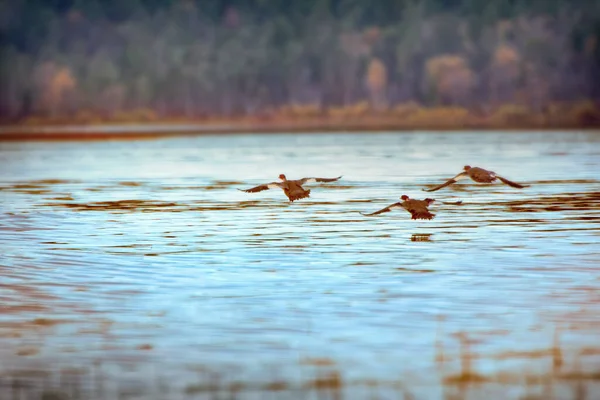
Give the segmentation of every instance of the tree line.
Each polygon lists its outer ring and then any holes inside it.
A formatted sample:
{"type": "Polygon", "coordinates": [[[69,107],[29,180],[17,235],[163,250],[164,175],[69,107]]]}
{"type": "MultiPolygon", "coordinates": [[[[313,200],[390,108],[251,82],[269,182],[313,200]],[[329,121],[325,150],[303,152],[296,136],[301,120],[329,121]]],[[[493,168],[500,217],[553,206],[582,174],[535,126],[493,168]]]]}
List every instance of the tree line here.
{"type": "Polygon", "coordinates": [[[553,103],[600,99],[600,3],[581,0],[504,0],[488,2],[477,0],[299,0],[224,0],[212,1],[190,0],[13,0],[0,3],[0,119],[12,121],[32,116],[67,117],[82,113],[106,116],[125,111],[150,110],[160,117],[175,116],[189,117],[251,115],[290,105],[310,105],[322,110],[364,102],[374,111],[410,102],[428,107],[454,106],[477,110],[513,103],[539,111],[553,103]]]}

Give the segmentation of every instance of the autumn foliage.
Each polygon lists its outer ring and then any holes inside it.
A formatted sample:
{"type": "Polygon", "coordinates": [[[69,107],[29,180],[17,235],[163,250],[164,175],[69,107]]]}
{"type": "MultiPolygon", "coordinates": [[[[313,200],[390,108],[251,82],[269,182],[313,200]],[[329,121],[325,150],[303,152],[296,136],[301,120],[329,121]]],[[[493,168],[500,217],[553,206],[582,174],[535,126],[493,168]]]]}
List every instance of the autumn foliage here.
{"type": "Polygon", "coordinates": [[[148,1],[128,2],[91,0],[87,2],[49,2],[30,7],[9,2],[1,8],[6,21],[0,27],[4,39],[0,45],[0,123],[81,123],[183,121],[321,126],[444,127],[586,127],[598,125],[600,90],[600,25],[594,17],[600,9],[594,2],[557,0],[543,10],[524,0],[492,3],[459,1],[449,8],[442,0],[368,3],[318,0],[287,3],[230,0],[207,3],[193,0],[160,3],[148,1]]]}

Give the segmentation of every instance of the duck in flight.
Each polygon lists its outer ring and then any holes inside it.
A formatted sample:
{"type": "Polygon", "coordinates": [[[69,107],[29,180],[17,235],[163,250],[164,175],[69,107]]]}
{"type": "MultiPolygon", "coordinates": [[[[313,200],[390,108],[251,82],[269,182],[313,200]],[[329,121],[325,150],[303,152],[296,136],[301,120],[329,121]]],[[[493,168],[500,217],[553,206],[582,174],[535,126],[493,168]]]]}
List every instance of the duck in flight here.
{"type": "Polygon", "coordinates": [[[275,182],[264,184],[248,189],[237,189],[247,193],[254,193],[264,191],[264,190],[280,188],[288,198],[290,202],[310,197],[310,189],[306,190],[301,186],[307,183],[324,182],[331,182],[339,180],[342,176],[334,178],[318,178],[312,177],[295,180],[288,180],[284,174],[279,175],[280,182],[275,182]]]}
{"type": "Polygon", "coordinates": [[[368,216],[372,216],[387,212],[389,212],[394,209],[404,209],[409,212],[412,216],[412,220],[420,219],[424,219],[431,220],[435,215],[430,212],[428,208],[435,200],[430,198],[427,198],[423,200],[410,199],[407,195],[402,195],[400,198],[402,201],[393,204],[378,211],[368,214],[360,213],[363,215],[368,216]]]}
{"type": "Polygon", "coordinates": [[[496,174],[495,172],[486,170],[482,168],[466,165],[464,167],[464,171],[442,184],[430,189],[423,189],[424,191],[431,192],[436,191],[457,182],[459,180],[469,178],[474,181],[480,183],[494,183],[497,179],[506,184],[512,187],[521,189],[527,186],[516,183],[511,181],[496,174]]]}

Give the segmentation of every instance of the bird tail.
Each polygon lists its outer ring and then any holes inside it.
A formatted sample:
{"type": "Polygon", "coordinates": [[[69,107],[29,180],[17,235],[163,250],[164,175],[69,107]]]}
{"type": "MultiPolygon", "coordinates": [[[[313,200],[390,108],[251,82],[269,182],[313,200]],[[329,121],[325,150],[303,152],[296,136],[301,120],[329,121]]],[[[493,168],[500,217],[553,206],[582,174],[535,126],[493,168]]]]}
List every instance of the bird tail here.
{"type": "Polygon", "coordinates": [[[308,190],[304,190],[303,192],[299,192],[295,193],[294,194],[289,196],[290,200],[290,201],[301,200],[299,199],[309,198],[310,196],[310,189],[308,190]]]}
{"type": "Polygon", "coordinates": [[[425,219],[430,220],[434,218],[435,216],[436,215],[427,211],[423,211],[421,212],[414,212],[412,215],[412,219],[414,220],[421,219],[425,219]]]}

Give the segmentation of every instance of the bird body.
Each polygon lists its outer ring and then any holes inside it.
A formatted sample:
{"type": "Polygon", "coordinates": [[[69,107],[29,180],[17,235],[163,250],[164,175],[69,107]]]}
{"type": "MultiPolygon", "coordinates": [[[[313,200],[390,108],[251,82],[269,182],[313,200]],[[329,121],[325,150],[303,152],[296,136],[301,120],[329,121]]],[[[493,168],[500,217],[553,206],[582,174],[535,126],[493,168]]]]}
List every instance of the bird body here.
{"type": "Polygon", "coordinates": [[[469,167],[471,168],[466,168],[464,173],[470,178],[474,181],[480,183],[493,183],[496,179],[496,175],[493,171],[489,171],[478,167],[469,167]]]}
{"type": "Polygon", "coordinates": [[[523,189],[526,186],[511,181],[498,175],[494,172],[481,168],[468,166],[463,167],[464,171],[442,184],[430,189],[422,189],[428,192],[436,191],[457,182],[458,180],[469,178],[475,182],[480,183],[493,183],[498,180],[512,187],[523,189]]]}
{"type": "Polygon", "coordinates": [[[280,174],[279,177],[281,181],[279,182],[273,182],[266,184],[259,185],[249,189],[238,189],[248,193],[254,193],[270,189],[280,188],[288,198],[290,202],[310,197],[311,190],[304,189],[302,185],[315,182],[331,182],[339,180],[341,176],[334,178],[320,178],[310,177],[297,180],[288,180],[284,174],[280,174]]]}
{"type": "Polygon", "coordinates": [[[305,198],[310,198],[310,189],[304,189],[298,181],[284,181],[281,186],[285,194],[291,202],[305,198]]]}
{"type": "Polygon", "coordinates": [[[394,209],[404,209],[411,214],[411,219],[415,220],[420,219],[425,219],[430,220],[434,218],[435,214],[431,213],[428,208],[435,200],[430,198],[427,198],[423,200],[411,199],[406,195],[404,195],[400,198],[402,201],[393,204],[375,212],[368,214],[362,214],[368,216],[372,216],[387,212],[389,212],[394,209]]]}
{"type": "Polygon", "coordinates": [[[436,215],[431,213],[430,213],[428,208],[430,204],[434,202],[434,200],[429,198],[422,200],[410,199],[406,195],[406,199],[401,203],[402,207],[406,210],[412,215],[412,219],[426,219],[430,220],[436,215]]]}

